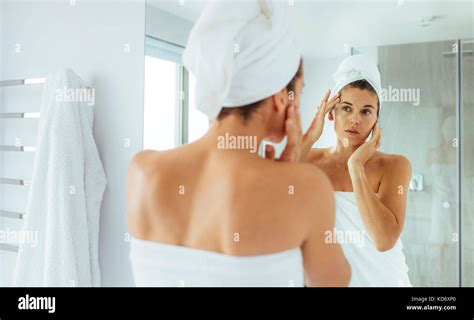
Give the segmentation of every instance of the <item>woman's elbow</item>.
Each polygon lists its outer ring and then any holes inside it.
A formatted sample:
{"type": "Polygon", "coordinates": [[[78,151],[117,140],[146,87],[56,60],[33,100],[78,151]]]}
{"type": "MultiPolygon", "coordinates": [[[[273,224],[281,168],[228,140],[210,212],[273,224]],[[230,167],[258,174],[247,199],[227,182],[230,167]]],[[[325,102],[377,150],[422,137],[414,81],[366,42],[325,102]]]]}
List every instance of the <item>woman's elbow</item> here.
{"type": "Polygon", "coordinates": [[[382,237],[378,239],[375,240],[375,245],[376,249],[380,252],[384,252],[389,250],[393,248],[396,244],[398,240],[398,234],[397,236],[387,237],[382,237]]]}
{"type": "Polygon", "coordinates": [[[349,286],[350,281],[352,276],[352,272],[350,264],[346,261],[346,267],[343,273],[342,280],[342,286],[345,287],[349,286]]]}
{"type": "Polygon", "coordinates": [[[338,287],[348,287],[352,276],[352,272],[351,267],[347,260],[348,259],[344,259],[344,264],[338,268],[337,274],[335,277],[336,280],[333,286],[338,287]]]}

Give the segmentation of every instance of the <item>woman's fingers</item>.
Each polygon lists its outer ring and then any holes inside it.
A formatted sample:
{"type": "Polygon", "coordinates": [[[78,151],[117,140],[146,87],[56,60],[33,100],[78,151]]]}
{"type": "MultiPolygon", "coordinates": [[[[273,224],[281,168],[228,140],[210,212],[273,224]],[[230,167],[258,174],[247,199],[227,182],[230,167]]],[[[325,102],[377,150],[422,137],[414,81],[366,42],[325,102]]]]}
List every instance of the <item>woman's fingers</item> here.
{"type": "Polygon", "coordinates": [[[379,133],[378,122],[379,121],[377,121],[374,126],[372,130],[372,135],[369,141],[375,143],[377,142],[377,138],[379,133]]]}
{"type": "Polygon", "coordinates": [[[339,93],[335,95],[330,99],[329,99],[328,103],[330,104],[339,99],[340,99],[340,93],[339,93]]]}
{"type": "Polygon", "coordinates": [[[324,117],[326,113],[330,112],[340,100],[340,93],[334,96],[330,99],[329,98],[331,91],[332,90],[327,90],[318,108],[317,113],[317,117],[322,118],[320,117],[324,117]]]}
{"type": "Polygon", "coordinates": [[[285,123],[285,128],[287,135],[287,144],[281,156],[280,161],[297,161],[298,157],[298,154],[301,142],[301,132],[297,123],[298,120],[297,115],[297,110],[296,112],[293,106],[288,109],[288,117],[285,123]]]}
{"type": "Polygon", "coordinates": [[[287,133],[287,143],[280,157],[279,161],[289,161],[291,162],[296,160],[295,139],[295,132],[294,125],[292,120],[288,119],[285,123],[285,129],[287,133]]]}
{"type": "Polygon", "coordinates": [[[327,113],[332,111],[337,104],[338,103],[340,102],[340,93],[330,99],[326,104],[324,113],[326,114],[327,113]]]}
{"type": "Polygon", "coordinates": [[[275,158],[275,148],[271,145],[266,145],[265,148],[265,158],[272,160],[276,159],[275,158]]]}
{"type": "Polygon", "coordinates": [[[299,112],[295,106],[291,107],[289,111],[289,115],[288,128],[290,131],[288,138],[288,142],[292,141],[291,142],[291,145],[297,145],[299,142],[301,138],[301,130],[300,117],[299,112]]]}
{"type": "Polygon", "coordinates": [[[323,97],[323,98],[320,104],[321,105],[324,103],[322,102],[327,102],[329,98],[331,92],[332,91],[328,89],[323,97]]]}
{"type": "Polygon", "coordinates": [[[377,127],[377,132],[373,136],[374,142],[376,146],[376,150],[377,149],[380,147],[381,143],[381,137],[382,129],[378,129],[377,127]]]}
{"type": "Polygon", "coordinates": [[[301,123],[301,119],[300,108],[298,106],[294,106],[295,119],[296,123],[296,128],[299,134],[303,133],[302,132],[301,123]]]}

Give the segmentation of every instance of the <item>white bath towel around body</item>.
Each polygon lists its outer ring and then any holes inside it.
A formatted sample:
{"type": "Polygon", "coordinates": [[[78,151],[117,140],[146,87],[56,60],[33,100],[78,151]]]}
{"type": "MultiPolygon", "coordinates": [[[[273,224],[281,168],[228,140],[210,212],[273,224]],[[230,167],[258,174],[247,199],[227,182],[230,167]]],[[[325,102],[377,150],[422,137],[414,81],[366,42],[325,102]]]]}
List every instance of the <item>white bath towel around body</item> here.
{"type": "Polygon", "coordinates": [[[357,206],[354,192],[335,192],[336,210],[336,222],[335,233],[333,237],[341,246],[348,261],[351,266],[352,274],[351,280],[349,286],[354,287],[411,287],[408,275],[408,267],[405,261],[402,241],[399,239],[394,247],[388,251],[380,252],[375,246],[364,225],[357,206]]]}
{"type": "Polygon", "coordinates": [[[156,242],[132,237],[130,243],[130,258],[135,284],[139,287],[239,287],[304,287],[304,271],[302,253],[300,247],[268,254],[248,256],[233,256],[221,253],[200,249],[156,242]]]}
{"type": "Polygon", "coordinates": [[[100,273],[98,255],[99,213],[103,194],[106,184],[106,179],[93,136],[93,113],[91,101],[86,101],[84,90],[89,90],[84,83],[73,71],[67,69],[58,71],[47,79],[43,95],[32,181],[23,228],[23,232],[37,232],[37,244],[21,243],[19,249],[13,282],[13,286],[100,286],[100,273]]]}

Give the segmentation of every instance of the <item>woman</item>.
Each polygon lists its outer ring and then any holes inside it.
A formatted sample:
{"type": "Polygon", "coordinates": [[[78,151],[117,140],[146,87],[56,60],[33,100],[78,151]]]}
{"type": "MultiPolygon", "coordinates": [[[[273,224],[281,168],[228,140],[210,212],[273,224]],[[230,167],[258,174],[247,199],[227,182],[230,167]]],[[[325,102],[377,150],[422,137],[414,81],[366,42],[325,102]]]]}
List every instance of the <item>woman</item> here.
{"type": "Polygon", "coordinates": [[[380,76],[376,65],[365,55],[355,55],[347,58],[341,63],[334,76],[336,83],[334,90],[336,95],[328,101],[330,90],[325,96],[314,120],[304,139],[301,156],[304,161],[321,168],[329,178],[335,191],[336,207],[336,229],[332,239],[341,239],[341,245],[352,269],[351,286],[410,286],[400,235],[404,224],[408,189],[411,176],[411,167],[409,161],[403,155],[387,154],[376,150],[380,147],[382,130],[378,125],[381,104],[380,97],[380,76]],[[330,121],[334,121],[334,128],[337,139],[336,147],[309,150],[321,135],[326,113],[330,121]],[[371,133],[370,139],[366,141],[371,133]]]}
{"type": "Polygon", "coordinates": [[[285,5],[271,2],[257,1],[249,3],[233,2],[212,2],[207,6],[191,32],[183,58],[185,66],[196,76],[197,107],[215,121],[209,131],[199,140],[176,149],[163,152],[143,151],[135,156],[129,168],[128,181],[128,196],[129,228],[132,235],[130,256],[136,286],[347,286],[350,276],[350,269],[339,245],[328,245],[324,240],[324,231],[334,228],[334,202],[330,183],[321,171],[313,166],[296,162],[296,155],[299,149],[299,96],[304,84],[304,72],[301,56],[288,29],[285,5]],[[259,157],[254,148],[264,139],[280,142],[288,134],[289,144],[278,162],[259,157]],[[239,145],[238,141],[248,141],[253,146],[239,145]],[[239,139],[227,141],[227,137],[239,139]]]}

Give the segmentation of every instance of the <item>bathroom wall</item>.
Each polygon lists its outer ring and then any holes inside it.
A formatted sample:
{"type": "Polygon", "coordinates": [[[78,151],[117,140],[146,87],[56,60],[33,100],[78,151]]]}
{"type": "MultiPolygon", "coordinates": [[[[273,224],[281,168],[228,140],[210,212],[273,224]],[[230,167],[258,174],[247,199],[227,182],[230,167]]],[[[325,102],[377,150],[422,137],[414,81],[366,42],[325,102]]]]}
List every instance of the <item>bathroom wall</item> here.
{"type": "MultiPolygon", "coordinates": [[[[128,286],[133,284],[128,258],[126,203],[126,191],[125,186],[127,166],[132,156],[142,148],[144,59],[145,2],[137,0],[124,2],[75,2],[74,6],[67,2],[12,2],[4,3],[2,22],[3,79],[16,79],[28,77],[43,77],[61,67],[71,67],[88,85],[96,90],[96,103],[94,109],[94,133],[108,181],[101,209],[100,230],[100,261],[103,286],[128,286]]],[[[5,88],[2,106],[6,112],[39,111],[42,85],[5,88]]],[[[20,138],[23,145],[35,144],[37,120],[3,120],[2,127],[5,132],[0,143],[15,144],[15,139],[20,138]]],[[[28,178],[32,173],[33,154],[6,153],[0,175],[15,178],[28,178]]],[[[25,210],[28,187],[10,187],[1,193],[5,196],[1,204],[3,208],[13,210],[25,210]]],[[[0,286],[10,286],[16,253],[0,252],[1,270],[0,286]]],[[[4,226],[11,228],[20,228],[21,224],[1,217],[4,226]]]]}
{"type": "Polygon", "coordinates": [[[152,37],[180,45],[184,47],[190,32],[193,25],[193,22],[169,13],[147,4],[146,11],[146,34],[152,37]]]}

